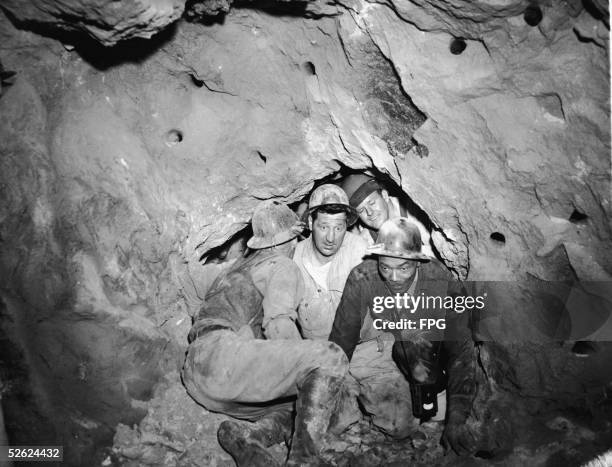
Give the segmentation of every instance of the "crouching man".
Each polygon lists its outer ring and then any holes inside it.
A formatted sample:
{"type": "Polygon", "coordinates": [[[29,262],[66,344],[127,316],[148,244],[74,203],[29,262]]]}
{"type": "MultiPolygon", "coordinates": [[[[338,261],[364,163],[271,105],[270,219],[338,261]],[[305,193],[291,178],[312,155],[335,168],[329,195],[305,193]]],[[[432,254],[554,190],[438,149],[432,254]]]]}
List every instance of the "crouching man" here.
{"type": "Polygon", "coordinates": [[[287,465],[315,465],[324,455],[325,435],[338,398],[341,382],[347,371],[348,360],[340,348],[328,342],[301,340],[295,324],[296,309],[302,297],[303,285],[300,270],[291,259],[301,226],[296,216],[287,206],[271,201],[263,201],[255,210],[252,221],[254,235],[246,244],[256,252],[239,260],[216,279],[208,293],[189,334],[190,343],[182,374],[184,384],[191,397],[211,411],[227,414],[238,419],[222,422],[218,434],[220,444],[232,455],[238,466],[273,466],[279,463],[265,450],[268,446],[291,438],[293,407],[297,413],[287,465]]]}
{"type": "Polygon", "coordinates": [[[360,399],[373,424],[391,436],[398,438],[409,436],[417,427],[420,420],[426,420],[436,416],[444,420],[445,398],[437,396],[448,386],[449,416],[453,427],[448,426],[443,438],[453,446],[474,441],[461,431],[475,393],[474,380],[475,363],[471,335],[467,327],[462,332],[455,318],[462,315],[449,312],[445,324],[453,327],[453,337],[442,343],[444,331],[431,332],[419,319],[427,314],[411,309],[407,297],[446,296],[463,293],[461,286],[439,263],[422,253],[419,228],[404,217],[385,221],[380,228],[377,244],[369,250],[376,258],[369,258],[351,271],[335,319],[329,339],[343,348],[350,360],[350,373],[360,384],[360,399]],[[401,319],[414,321],[411,326],[401,319]],[[400,329],[403,323],[407,329],[400,329]]]}

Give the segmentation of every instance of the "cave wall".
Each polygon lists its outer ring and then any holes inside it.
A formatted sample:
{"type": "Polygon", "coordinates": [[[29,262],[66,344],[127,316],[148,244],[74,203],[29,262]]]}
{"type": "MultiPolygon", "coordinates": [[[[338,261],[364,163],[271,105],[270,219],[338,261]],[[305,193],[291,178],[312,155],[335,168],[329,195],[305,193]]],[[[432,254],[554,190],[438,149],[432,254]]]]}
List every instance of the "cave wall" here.
{"type": "MultiPolygon", "coordinates": [[[[572,270],[582,280],[610,279],[610,185],[609,56],[607,44],[582,37],[578,31],[586,21],[593,36],[602,24],[583,10],[576,12],[576,4],[559,2],[543,8],[543,19],[535,28],[527,25],[522,16],[511,14],[524,6],[521,2],[505,2],[503,9],[510,17],[481,24],[461,20],[451,27],[444,27],[447,22],[413,15],[414,5],[399,1],[390,8],[378,8],[365,4],[365,14],[357,7],[352,14],[357,28],[371,35],[381,50],[394,64],[406,91],[429,118],[413,137],[429,148],[429,158],[408,157],[397,163],[407,182],[402,186],[430,215],[444,236],[463,239],[461,247],[471,279],[499,280],[530,276],[557,281],[566,272],[556,256],[565,254],[572,270]],[[462,54],[453,55],[449,50],[454,37],[465,38],[466,47],[462,54]],[[505,235],[505,245],[489,238],[494,231],[505,235]],[[570,219],[575,209],[588,217],[581,220],[570,219]],[[431,57],[427,60],[415,60],[415,57],[431,57]]],[[[488,14],[494,15],[496,5],[490,5],[488,14]]]]}
{"type": "MultiPolygon", "coordinates": [[[[3,16],[3,66],[19,73],[14,84],[4,89],[0,102],[2,153],[2,277],[6,278],[2,291],[3,349],[13,349],[4,362],[3,380],[8,381],[5,402],[8,427],[15,439],[71,440],[70,462],[77,464],[91,455],[100,439],[108,441],[118,421],[129,425],[143,415],[142,402],[150,398],[158,379],[181,366],[192,312],[180,288],[203,254],[246,226],[254,206],[262,199],[277,198],[292,202],[303,199],[316,181],[345,165],[367,167],[371,159],[346,151],[343,144],[380,144],[365,130],[343,142],[336,124],[365,128],[364,119],[355,113],[356,101],[340,83],[350,77],[333,18],[315,22],[296,17],[278,18],[258,10],[238,10],[222,24],[203,25],[182,23],[152,40],[150,45],[137,40],[110,50],[84,39],[75,46],[17,29],[3,16]],[[35,422],[42,427],[36,434],[29,427],[35,422]]],[[[379,163],[392,165],[392,157],[379,150],[379,163]]],[[[396,79],[385,60],[385,72],[396,79]]]]}
{"type": "MultiPolygon", "coordinates": [[[[417,0],[380,3],[353,1],[331,5],[309,4],[301,9],[236,7],[223,17],[201,23],[174,20],[184,8],[176,2],[158,2],[166,19],[147,22],[140,9],[129,26],[119,27],[105,10],[74,9],[74,17],[101,16],[74,23],[65,13],[61,33],[49,33],[55,12],[22,10],[13,2],[2,2],[8,16],[0,16],[0,59],[5,69],[18,71],[14,84],[3,88],[0,100],[0,223],[2,295],[0,345],[6,350],[3,371],[5,416],[10,433],[27,433],[15,413],[47,419],[46,439],[80,436],[83,451],[112,435],[115,423],[139,420],[158,380],[180,367],[193,309],[186,297],[185,284],[201,273],[200,257],[245,227],[258,200],[274,198],[291,203],[304,199],[316,181],[343,168],[372,168],[396,182],[430,218],[436,250],[458,277],[477,280],[558,279],[608,280],[612,270],[610,242],[610,158],[609,49],[605,21],[575,1],[542,3],[543,19],[536,27],[525,24],[522,14],[528,2],[432,2],[417,0]],[[456,56],[449,49],[454,38],[464,38],[466,49],[456,56]],[[504,242],[490,238],[492,232],[504,234],[504,242]]],[[[555,348],[553,370],[547,358],[525,373],[554,379],[567,364],[568,350],[555,348]]],[[[517,349],[512,358],[518,365],[532,349],[517,349]]],[[[567,377],[575,379],[589,364],[580,362],[567,377]]],[[[554,385],[544,384],[543,398],[555,392],[554,385]]],[[[121,2],[125,9],[148,2],[121,2]]]]}

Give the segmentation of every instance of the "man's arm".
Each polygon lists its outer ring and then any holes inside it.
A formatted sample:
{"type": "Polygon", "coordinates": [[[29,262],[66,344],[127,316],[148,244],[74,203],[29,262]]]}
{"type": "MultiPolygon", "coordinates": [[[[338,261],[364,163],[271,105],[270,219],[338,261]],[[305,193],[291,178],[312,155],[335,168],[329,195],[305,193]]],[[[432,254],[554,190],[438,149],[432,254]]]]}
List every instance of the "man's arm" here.
{"type": "Polygon", "coordinates": [[[288,259],[277,259],[267,282],[262,304],[264,312],[262,325],[266,339],[284,339],[301,340],[301,336],[295,323],[297,315],[296,310],[303,296],[304,288],[302,275],[297,265],[292,260],[288,259]]]}
{"type": "Polygon", "coordinates": [[[363,287],[363,281],[359,280],[359,275],[354,268],[349,275],[340,303],[336,312],[332,330],[329,337],[329,341],[334,342],[342,348],[350,360],[359,340],[362,323],[362,313],[360,301],[360,294],[363,287]]]}

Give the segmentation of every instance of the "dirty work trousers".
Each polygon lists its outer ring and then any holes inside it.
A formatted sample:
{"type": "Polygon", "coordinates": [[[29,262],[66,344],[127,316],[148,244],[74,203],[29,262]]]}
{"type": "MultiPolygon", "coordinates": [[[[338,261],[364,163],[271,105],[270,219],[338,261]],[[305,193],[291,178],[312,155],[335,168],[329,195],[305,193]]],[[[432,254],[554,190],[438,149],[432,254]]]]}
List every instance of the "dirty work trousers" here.
{"type": "Polygon", "coordinates": [[[413,417],[409,383],[399,370],[393,360],[391,355],[393,343],[393,336],[385,336],[384,338],[367,341],[357,345],[352,357],[349,370],[350,374],[357,382],[359,386],[359,400],[374,425],[392,437],[400,439],[409,436],[418,426],[419,420],[413,417]]]}
{"type": "Polygon", "coordinates": [[[241,336],[230,330],[215,330],[204,335],[192,342],[189,347],[182,374],[184,384],[191,397],[209,410],[224,413],[237,418],[254,421],[274,411],[291,407],[305,378],[313,371],[318,369],[323,373],[330,376],[342,378],[347,373],[348,361],[343,351],[335,344],[326,341],[264,340],[241,336]]]}

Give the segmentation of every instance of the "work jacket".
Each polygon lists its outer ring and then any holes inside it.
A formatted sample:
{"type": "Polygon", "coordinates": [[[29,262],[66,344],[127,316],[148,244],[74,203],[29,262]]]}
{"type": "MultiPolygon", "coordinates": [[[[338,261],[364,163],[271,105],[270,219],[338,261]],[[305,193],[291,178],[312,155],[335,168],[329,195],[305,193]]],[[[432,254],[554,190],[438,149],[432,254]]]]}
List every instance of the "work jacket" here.
{"type": "MultiPolygon", "coordinates": [[[[474,346],[470,329],[470,314],[466,311],[459,313],[452,310],[448,312],[419,308],[414,313],[394,305],[386,308],[379,313],[374,313],[375,304],[387,297],[397,296],[390,291],[378,272],[378,260],[370,257],[353,269],[349,275],[341,301],[337,310],[329,340],[339,345],[350,359],[358,343],[377,338],[386,331],[374,329],[374,320],[395,321],[402,318],[419,320],[434,317],[438,319],[444,316],[446,329],[392,331],[396,341],[401,340],[407,343],[406,348],[413,354],[406,356],[409,365],[417,364],[419,356],[428,354],[427,349],[438,344],[441,348],[441,361],[448,379],[448,393],[455,406],[461,406],[466,411],[475,394],[475,376],[476,364],[474,346]]],[[[468,296],[467,292],[461,283],[454,280],[448,271],[437,261],[420,264],[412,295],[416,297],[453,296],[468,296]]]]}
{"type": "Polygon", "coordinates": [[[266,250],[260,250],[246,258],[239,259],[213,282],[197,315],[189,335],[189,341],[193,340],[201,328],[213,326],[223,326],[238,332],[243,325],[249,325],[257,339],[263,336],[262,330],[273,319],[284,317],[295,320],[297,307],[303,295],[303,281],[301,272],[291,258],[266,250]]]}
{"type": "Polygon", "coordinates": [[[304,338],[327,340],[334,320],[335,312],[340,302],[347,278],[351,270],[361,262],[366,251],[366,243],[356,235],[346,231],[342,245],[332,257],[325,284],[319,284],[314,278],[310,271],[313,264],[318,264],[315,255],[315,246],[311,236],[297,245],[293,259],[298,266],[303,276],[305,288],[303,297],[298,308],[298,321],[304,338]]]}

